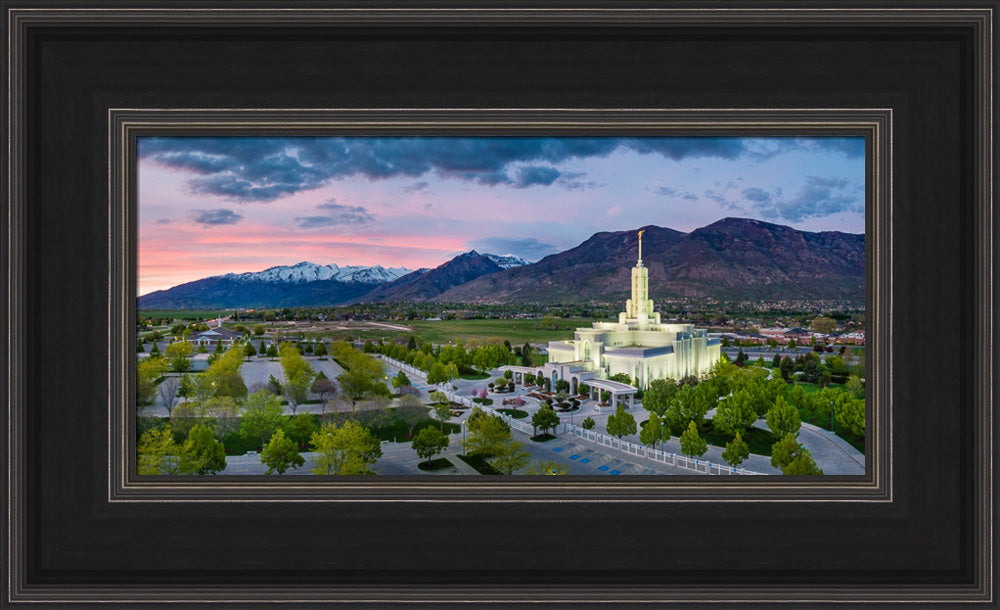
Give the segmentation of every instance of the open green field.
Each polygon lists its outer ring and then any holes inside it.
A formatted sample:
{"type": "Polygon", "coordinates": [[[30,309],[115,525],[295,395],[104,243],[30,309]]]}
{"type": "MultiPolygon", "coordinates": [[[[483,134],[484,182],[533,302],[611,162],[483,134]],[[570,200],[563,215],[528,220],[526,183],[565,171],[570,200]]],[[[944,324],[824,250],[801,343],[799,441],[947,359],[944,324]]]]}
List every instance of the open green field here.
{"type": "Polygon", "coordinates": [[[581,326],[589,326],[592,320],[580,318],[555,319],[555,329],[544,328],[541,320],[533,319],[489,319],[422,321],[409,321],[404,324],[413,327],[415,333],[434,343],[461,342],[467,345],[471,340],[483,343],[493,340],[508,340],[513,345],[519,345],[525,342],[544,343],[553,340],[572,339],[575,328],[581,326]]]}
{"type": "Polygon", "coordinates": [[[194,321],[211,319],[232,314],[234,310],[137,310],[137,318],[141,320],[148,318],[160,319],[161,318],[169,318],[173,320],[194,321]]]}

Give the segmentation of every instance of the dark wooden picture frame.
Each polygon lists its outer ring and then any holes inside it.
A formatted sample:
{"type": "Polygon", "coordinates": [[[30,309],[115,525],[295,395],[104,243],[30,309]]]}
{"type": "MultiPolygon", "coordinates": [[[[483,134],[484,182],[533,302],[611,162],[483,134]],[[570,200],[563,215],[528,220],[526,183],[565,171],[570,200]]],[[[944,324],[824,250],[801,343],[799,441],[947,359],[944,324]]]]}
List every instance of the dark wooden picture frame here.
{"type": "Polygon", "coordinates": [[[994,598],[995,327],[993,101],[995,2],[905,6],[696,4],[532,5],[521,7],[239,3],[183,5],[112,3],[88,5],[6,1],[9,152],[5,204],[8,367],[4,379],[8,402],[6,602],[63,605],[108,602],[130,607],[158,602],[429,603],[569,601],[709,603],[871,601],[991,602],[994,598]],[[352,483],[320,491],[218,486],[131,487],[119,460],[124,438],[108,416],[125,405],[131,385],[122,362],[133,344],[121,292],[129,262],[116,238],[128,224],[127,207],[113,205],[128,156],[114,154],[116,117],[154,109],[214,108],[233,121],[238,109],[362,108],[456,116],[458,109],[561,109],[565,112],[702,108],[718,120],[727,108],[767,108],[779,116],[876,108],[886,123],[885,196],[892,203],[875,227],[889,299],[873,310],[878,340],[870,370],[884,396],[883,468],[864,490],[792,486],[776,490],[739,484],[660,490],[596,485],[565,489],[510,485],[403,491],[352,483]]]}

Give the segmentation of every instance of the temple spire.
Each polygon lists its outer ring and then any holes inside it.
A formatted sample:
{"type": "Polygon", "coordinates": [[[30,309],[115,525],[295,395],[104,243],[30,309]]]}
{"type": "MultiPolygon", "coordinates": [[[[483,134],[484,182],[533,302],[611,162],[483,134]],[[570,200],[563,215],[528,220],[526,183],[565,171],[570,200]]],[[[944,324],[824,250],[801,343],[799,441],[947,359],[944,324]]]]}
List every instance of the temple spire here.
{"type": "Polygon", "coordinates": [[[642,236],[645,230],[638,230],[638,260],[637,265],[642,265],[642,236]]]}

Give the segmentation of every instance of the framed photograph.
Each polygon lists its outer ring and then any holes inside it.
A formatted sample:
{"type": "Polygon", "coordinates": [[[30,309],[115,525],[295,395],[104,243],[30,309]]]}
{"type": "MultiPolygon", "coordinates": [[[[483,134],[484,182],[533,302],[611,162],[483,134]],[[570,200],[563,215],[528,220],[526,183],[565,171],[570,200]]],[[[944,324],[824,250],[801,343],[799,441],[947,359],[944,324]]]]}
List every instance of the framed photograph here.
{"type": "Polygon", "coordinates": [[[8,291],[8,602],[60,605],[190,603],[382,604],[561,603],[988,602],[994,600],[993,357],[993,3],[942,7],[736,6],[650,4],[524,7],[347,5],[51,6],[5,2],[9,38],[8,291]]]}

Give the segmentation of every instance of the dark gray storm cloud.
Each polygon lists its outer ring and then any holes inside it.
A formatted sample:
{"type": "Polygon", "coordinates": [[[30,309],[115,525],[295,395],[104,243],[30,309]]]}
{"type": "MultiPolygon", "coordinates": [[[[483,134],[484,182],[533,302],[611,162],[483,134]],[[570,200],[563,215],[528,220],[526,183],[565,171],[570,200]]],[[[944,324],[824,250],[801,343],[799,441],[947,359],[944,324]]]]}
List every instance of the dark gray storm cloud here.
{"type": "Polygon", "coordinates": [[[296,217],[295,222],[299,228],[313,228],[338,225],[365,224],[374,221],[374,216],[361,206],[349,206],[336,203],[335,199],[331,199],[316,206],[319,215],[296,217]]]}
{"type": "Polygon", "coordinates": [[[781,188],[776,188],[770,191],[755,187],[744,189],[741,194],[763,217],[795,222],[814,217],[822,217],[843,212],[864,212],[863,189],[845,178],[809,176],[801,189],[792,198],[786,198],[781,188]]]}
{"type": "Polygon", "coordinates": [[[551,167],[535,166],[527,166],[519,169],[516,186],[520,188],[524,188],[535,185],[542,185],[546,186],[550,185],[560,177],[561,172],[551,167]]]}
{"type": "Polygon", "coordinates": [[[531,238],[485,237],[469,241],[466,247],[485,253],[502,255],[511,254],[525,259],[529,261],[536,261],[548,255],[559,252],[558,248],[553,245],[531,238]]]}
{"type": "Polygon", "coordinates": [[[235,224],[242,220],[243,216],[229,209],[209,209],[205,210],[193,210],[193,220],[197,223],[205,225],[222,225],[235,224]]]}
{"type": "Polygon", "coordinates": [[[193,192],[214,195],[240,202],[266,202],[304,190],[314,189],[333,179],[359,175],[374,180],[396,177],[418,178],[431,172],[442,177],[490,185],[510,185],[523,187],[554,184],[576,189],[595,186],[578,181],[560,181],[559,170],[542,164],[556,164],[572,159],[606,156],[620,148],[675,160],[703,157],[735,159],[752,154],[745,139],[720,137],[569,137],[551,138],[529,137],[394,137],[390,138],[366,137],[332,138],[326,137],[140,137],[138,149],[140,160],[195,173],[188,186],[193,192]]]}

